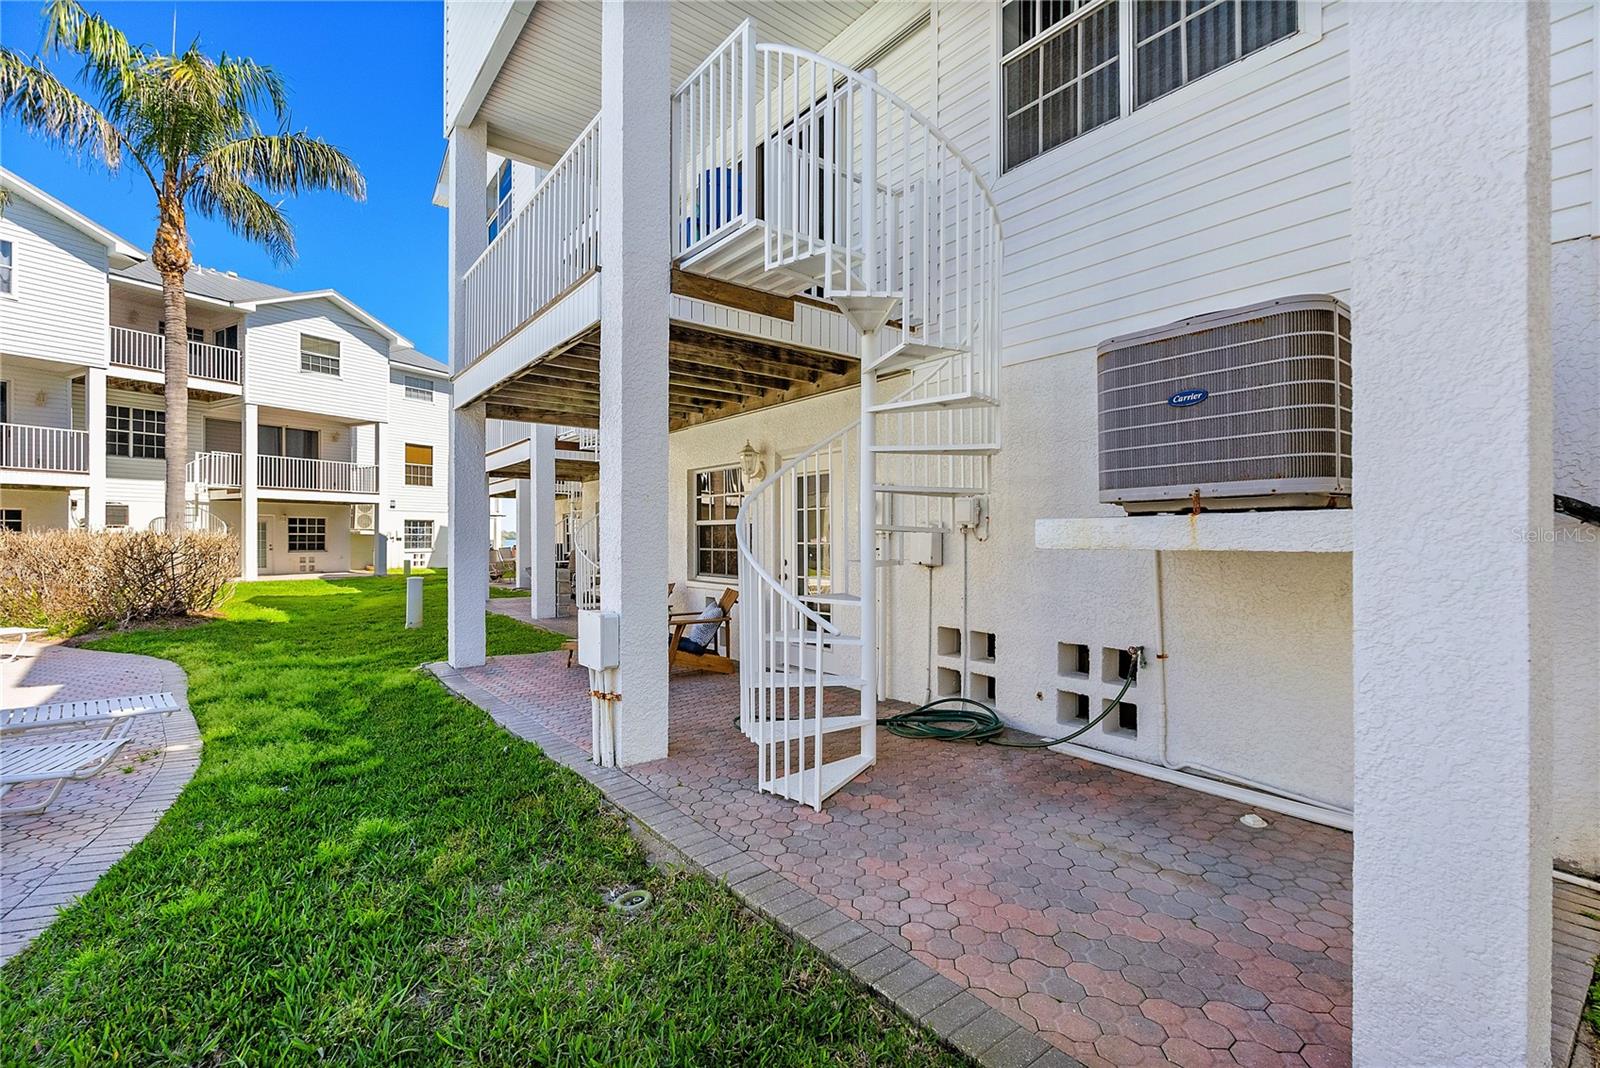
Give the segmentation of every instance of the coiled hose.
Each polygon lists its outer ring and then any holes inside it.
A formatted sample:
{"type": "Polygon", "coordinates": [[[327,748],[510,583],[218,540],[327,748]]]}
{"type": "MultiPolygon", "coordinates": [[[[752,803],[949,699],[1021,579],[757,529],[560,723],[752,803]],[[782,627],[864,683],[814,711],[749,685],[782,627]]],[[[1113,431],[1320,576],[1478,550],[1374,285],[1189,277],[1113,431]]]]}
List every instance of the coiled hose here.
{"type": "Polygon", "coordinates": [[[1006,728],[993,708],[979,701],[965,697],[949,697],[927,703],[907,712],[879,719],[877,724],[898,737],[953,742],[967,741],[1016,748],[1048,748],[1071,741],[1091,730],[1119,707],[1137,675],[1138,660],[1135,656],[1130,663],[1128,675],[1115,699],[1099,714],[1081,727],[1061,738],[1018,741],[1001,738],[1006,728]]]}

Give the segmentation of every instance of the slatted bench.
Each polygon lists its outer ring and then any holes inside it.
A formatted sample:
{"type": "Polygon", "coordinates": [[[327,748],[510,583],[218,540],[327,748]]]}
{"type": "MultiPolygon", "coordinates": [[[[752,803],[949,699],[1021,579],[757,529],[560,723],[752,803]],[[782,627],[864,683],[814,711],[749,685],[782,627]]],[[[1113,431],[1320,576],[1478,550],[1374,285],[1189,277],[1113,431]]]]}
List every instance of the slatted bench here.
{"type": "Polygon", "coordinates": [[[24,806],[0,807],[0,817],[27,815],[43,812],[56,798],[67,781],[87,779],[103,770],[121,747],[128,742],[127,738],[103,739],[41,745],[23,745],[7,744],[0,747],[0,796],[21,785],[54,781],[55,785],[41,803],[24,806]]]}
{"type": "Polygon", "coordinates": [[[125,734],[134,717],[151,714],[169,714],[178,710],[180,706],[173,693],[165,692],[132,696],[90,699],[0,710],[0,733],[55,727],[59,728],[89,726],[106,723],[103,738],[109,738],[115,728],[121,725],[125,734]]]}

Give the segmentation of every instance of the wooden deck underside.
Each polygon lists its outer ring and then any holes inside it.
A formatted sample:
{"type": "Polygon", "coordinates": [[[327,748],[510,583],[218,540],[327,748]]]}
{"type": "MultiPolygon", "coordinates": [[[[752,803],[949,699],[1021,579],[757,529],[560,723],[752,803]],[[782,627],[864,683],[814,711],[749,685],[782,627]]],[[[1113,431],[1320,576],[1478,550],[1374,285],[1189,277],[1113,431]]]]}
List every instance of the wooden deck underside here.
{"type": "MultiPolygon", "coordinates": [[[[860,364],[851,357],[779,344],[757,338],[722,333],[674,321],[671,326],[669,352],[669,426],[672,430],[858,384],[860,364]]],[[[492,418],[587,427],[599,426],[600,328],[596,325],[485,394],[486,412],[492,418]]]]}
{"type": "MultiPolygon", "coordinates": [[[[597,458],[581,459],[564,456],[558,451],[555,464],[555,476],[558,481],[588,481],[598,477],[599,467],[597,458]]],[[[530,462],[524,457],[496,467],[487,472],[489,479],[531,479],[530,462]]]]}

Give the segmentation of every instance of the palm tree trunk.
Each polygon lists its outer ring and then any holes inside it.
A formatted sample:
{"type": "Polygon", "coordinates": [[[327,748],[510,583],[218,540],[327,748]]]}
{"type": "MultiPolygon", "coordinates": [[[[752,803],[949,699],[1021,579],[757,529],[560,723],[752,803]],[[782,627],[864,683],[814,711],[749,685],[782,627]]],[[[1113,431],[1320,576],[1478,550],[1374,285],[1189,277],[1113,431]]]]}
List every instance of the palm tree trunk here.
{"type": "Polygon", "coordinates": [[[187,317],[184,278],[191,261],[181,200],[162,194],[159,200],[160,218],[152,251],[152,262],[161,275],[164,313],[165,357],[164,385],[165,405],[165,522],[167,531],[177,532],[187,529],[186,468],[188,457],[188,358],[187,317]]]}

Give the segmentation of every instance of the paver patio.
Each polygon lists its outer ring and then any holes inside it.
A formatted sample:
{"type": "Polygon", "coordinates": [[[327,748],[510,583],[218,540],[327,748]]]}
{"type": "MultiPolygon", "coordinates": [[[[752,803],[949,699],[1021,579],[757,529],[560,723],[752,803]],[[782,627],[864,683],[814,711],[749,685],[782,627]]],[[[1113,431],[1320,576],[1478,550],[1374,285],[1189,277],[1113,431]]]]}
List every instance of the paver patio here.
{"type": "MultiPolygon", "coordinates": [[[[906,740],[880,733],[877,767],[835,795],[819,813],[755,791],[753,748],[737,730],[738,681],[726,676],[674,675],[669,758],[629,769],[636,779],[729,842],[763,858],[772,868],[1087,1064],[1337,1065],[1350,1063],[1351,837],[1343,832],[1268,813],[1269,827],[1254,831],[1237,822],[1247,807],[1057,754],[906,740]]],[[[486,692],[534,715],[547,729],[587,749],[589,718],[586,675],[558,654],[501,657],[460,674],[486,692]]]]}
{"type": "MultiPolygon", "coordinates": [[[[185,706],[174,714],[135,717],[129,728],[129,738],[110,766],[91,779],[69,783],[45,813],[0,819],[0,963],[17,954],[53,920],[56,912],[87,892],[101,875],[149,832],[194,773],[200,758],[200,738],[193,718],[185,706]]],[[[170,691],[185,701],[185,674],[170,662],[149,657],[54,646],[31,645],[18,661],[0,664],[0,707],[20,707],[60,701],[170,691]]],[[[75,729],[30,732],[29,743],[99,737],[104,725],[75,729]]],[[[21,806],[44,796],[49,786],[37,785],[10,791],[4,802],[21,806]]],[[[21,743],[22,735],[9,734],[3,744],[21,743]]]]}

